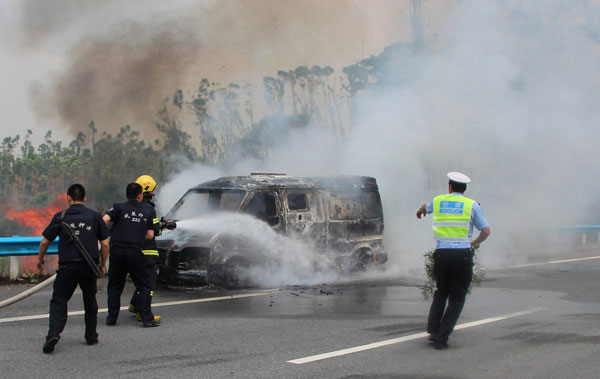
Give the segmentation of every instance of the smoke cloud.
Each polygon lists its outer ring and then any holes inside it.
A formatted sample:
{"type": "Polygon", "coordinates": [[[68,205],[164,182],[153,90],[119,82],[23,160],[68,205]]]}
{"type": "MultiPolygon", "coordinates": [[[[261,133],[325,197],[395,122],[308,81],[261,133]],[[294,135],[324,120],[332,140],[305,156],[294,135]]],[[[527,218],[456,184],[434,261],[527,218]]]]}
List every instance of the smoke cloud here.
{"type": "MultiPolygon", "coordinates": [[[[552,254],[558,249],[551,244],[562,239],[555,227],[572,224],[597,223],[598,175],[598,80],[600,29],[600,4],[597,0],[453,1],[422,1],[423,46],[397,54],[387,62],[378,86],[354,96],[349,132],[342,137],[318,124],[292,131],[277,141],[267,160],[244,160],[223,169],[195,165],[162,188],[157,197],[164,212],[191,185],[223,175],[245,175],[253,171],[272,171],[304,176],[339,174],[376,176],[384,204],[389,271],[401,274],[422,268],[422,253],[434,247],[429,219],[416,220],[416,208],[447,189],[446,171],[462,171],[473,179],[465,194],[479,201],[493,233],[480,250],[483,266],[517,262],[530,254],[552,254]]],[[[28,88],[35,110],[45,125],[53,121],[73,131],[82,130],[92,118],[100,129],[109,130],[127,123],[147,133],[154,133],[154,115],[175,88],[191,92],[203,77],[220,82],[255,82],[270,74],[304,65],[330,65],[341,75],[340,68],[377,53],[394,42],[411,42],[410,1],[346,1],[341,7],[339,1],[218,1],[122,2],[60,1],[41,18],[46,1],[26,0],[21,11],[21,49],[32,55],[37,49],[51,45],[39,59],[52,63],[52,74],[37,70],[37,81],[28,88]]]]}
{"type": "Polygon", "coordinates": [[[64,125],[72,132],[84,130],[92,118],[100,130],[115,131],[126,123],[152,137],[156,134],[157,113],[176,89],[181,89],[188,95],[196,89],[203,77],[215,82],[261,82],[263,75],[271,75],[281,69],[288,70],[303,64],[321,64],[340,68],[348,63],[377,52],[396,39],[402,25],[395,19],[406,5],[399,6],[390,0],[382,2],[375,7],[367,0],[350,0],[343,3],[334,0],[280,1],[260,0],[248,1],[178,0],[169,2],[155,1],[132,1],[125,3],[118,1],[62,1],[24,0],[20,8],[14,5],[14,12],[20,15],[18,33],[24,54],[43,54],[39,59],[52,62],[53,72],[35,80],[29,93],[30,103],[38,117],[46,126],[64,125]],[[332,45],[337,53],[330,54],[332,45]]]}
{"type": "Polygon", "coordinates": [[[447,171],[462,171],[473,179],[465,194],[479,201],[493,233],[480,250],[482,264],[489,267],[522,261],[530,255],[567,254],[566,250],[552,245],[564,239],[556,227],[572,224],[598,223],[597,202],[600,189],[597,142],[600,136],[598,98],[599,30],[597,18],[589,16],[600,13],[600,5],[595,1],[487,1],[465,0],[457,3],[442,21],[443,25],[435,35],[425,31],[426,47],[397,57],[391,62],[380,87],[356,99],[350,134],[341,140],[328,134],[319,126],[309,127],[279,142],[270,160],[262,162],[243,162],[223,173],[244,175],[257,170],[281,172],[296,175],[361,174],[376,177],[380,186],[386,220],[386,247],[390,255],[388,266],[393,272],[404,273],[422,269],[422,253],[435,247],[431,236],[431,219],[417,220],[415,214],[418,207],[438,194],[447,192],[447,171]]]}

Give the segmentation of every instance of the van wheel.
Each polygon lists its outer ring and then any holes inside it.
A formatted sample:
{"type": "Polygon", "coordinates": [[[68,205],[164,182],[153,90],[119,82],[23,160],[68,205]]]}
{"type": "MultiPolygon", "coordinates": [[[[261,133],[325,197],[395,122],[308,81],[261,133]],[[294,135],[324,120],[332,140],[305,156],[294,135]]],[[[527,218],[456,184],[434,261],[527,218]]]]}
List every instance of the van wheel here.
{"type": "Polygon", "coordinates": [[[247,270],[248,266],[244,261],[240,260],[234,260],[229,262],[225,266],[225,278],[226,282],[225,287],[232,289],[236,289],[246,287],[250,284],[247,275],[247,270]]]}
{"type": "Polygon", "coordinates": [[[373,254],[370,250],[366,249],[362,249],[353,254],[350,262],[349,271],[350,273],[361,272],[365,271],[372,265],[373,259],[373,254]]]}

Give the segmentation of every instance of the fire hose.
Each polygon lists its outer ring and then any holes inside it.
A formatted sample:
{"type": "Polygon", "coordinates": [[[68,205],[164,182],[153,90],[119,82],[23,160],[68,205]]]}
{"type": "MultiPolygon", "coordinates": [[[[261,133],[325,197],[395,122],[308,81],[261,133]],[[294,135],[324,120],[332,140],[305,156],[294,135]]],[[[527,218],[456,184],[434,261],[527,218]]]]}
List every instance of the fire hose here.
{"type": "Polygon", "coordinates": [[[48,286],[54,282],[56,278],[56,273],[42,282],[31,288],[19,294],[8,299],[4,300],[0,302],[0,308],[7,306],[16,302],[24,299],[48,286]]]}
{"type": "MultiPolygon", "coordinates": [[[[6,300],[0,301],[0,309],[24,299],[35,293],[36,293],[53,283],[56,278],[56,273],[42,282],[23,292],[6,300]]],[[[99,278],[103,276],[99,268],[91,258],[68,224],[62,222],[62,226],[76,246],[86,261],[99,278]]],[[[175,221],[161,219],[161,228],[175,229],[176,225],[175,221]]]]}

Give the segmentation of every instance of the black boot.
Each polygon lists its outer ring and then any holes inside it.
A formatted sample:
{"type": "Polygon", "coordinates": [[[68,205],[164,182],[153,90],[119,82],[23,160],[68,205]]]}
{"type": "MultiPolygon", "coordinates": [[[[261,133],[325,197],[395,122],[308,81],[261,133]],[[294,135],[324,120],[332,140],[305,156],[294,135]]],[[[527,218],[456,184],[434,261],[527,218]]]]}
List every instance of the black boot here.
{"type": "Polygon", "coordinates": [[[60,338],[61,337],[47,337],[46,340],[45,344],[43,346],[43,353],[49,354],[47,353],[52,353],[54,350],[55,345],[57,344],[60,338]]]}
{"type": "Polygon", "coordinates": [[[153,319],[149,321],[143,321],[143,327],[155,327],[160,326],[161,323],[160,320],[153,319]]]}

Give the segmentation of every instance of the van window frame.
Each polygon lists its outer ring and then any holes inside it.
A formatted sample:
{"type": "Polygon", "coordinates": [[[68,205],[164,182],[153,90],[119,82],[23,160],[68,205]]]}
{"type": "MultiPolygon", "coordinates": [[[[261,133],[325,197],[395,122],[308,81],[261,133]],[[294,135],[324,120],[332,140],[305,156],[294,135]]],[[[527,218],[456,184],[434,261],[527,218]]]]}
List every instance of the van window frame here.
{"type": "MultiPolygon", "coordinates": [[[[357,220],[376,220],[381,218],[381,203],[377,191],[375,191],[366,189],[357,195],[351,191],[332,191],[330,192],[327,206],[328,218],[330,222],[349,222],[357,220]],[[351,203],[347,200],[351,200],[357,205],[358,209],[353,209],[351,215],[355,217],[346,216],[341,218],[335,217],[337,213],[331,208],[340,205],[340,206],[351,203]],[[333,202],[334,199],[345,199],[345,202],[337,201],[333,202]],[[366,201],[368,196],[375,203],[366,201]],[[375,205],[378,210],[369,209],[375,205]]],[[[348,214],[348,212],[339,212],[343,214],[348,214]]]]}
{"type": "MultiPolygon", "coordinates": [[[[248,195],[246,196],[246,200],[240,209],[243,213],[248,214],[260,220],[265,222],[271,226],[278,226],[281,222],[280,213],[280,203],[278,200],[278,192],[273,190],[263,189],[265,190],[261,190],[249,191],[248,195]],[[248,213],[247,210],[250,205],[255,198],[259,195],[266,195],[272,195],[275,207],[273,215],[267,215],[266,212],[264,217],[260,217],[256,214],[248,213]]],[[[265,209],[267,208],[265,204],[265,209]]]]}
{"type": "MultiPolygon", "coordinates": [[[[195,200],[194,196],[203,195],[208,195],[207,203],[215,204],[214,194],[219,194],[218,202],[220,207],[220,201],[222,198],[223,194],[237,194],[241,195],[239,201],[231,204],[237,204],[237,207],[224,210],[224,211],[237,212],[243,205],[248,195],[249,191],[242,189],[226,189],[204,188],[194,188],[189,190],[182,196],[165,216],[166,218],[180,219],[176,216],[183,208],[190,208],[189,199],[195,200]]],[[[196,212],[192,213],[197,217],[209,214],[223,210],[224,209],[217,208],[207,209],[207,211],[196,212]]],[[[187,209],[183,212],[191,212],[187,209]]]]}
{"type": "Polygon", "coordinates": [[[292,192],[287,192],[285,195],[286,202],[288,210],[296,212],[306,212],[310,211],[310,205],[308,200],[308,196],[306,192],[298,191],[290,191],[292,192]],[[290,205],[289,197],[290,195],[295,196],[301,195],[304,199],[304,207],[302,208],[292,208],[290,205]]]}

